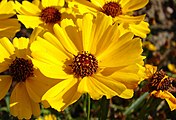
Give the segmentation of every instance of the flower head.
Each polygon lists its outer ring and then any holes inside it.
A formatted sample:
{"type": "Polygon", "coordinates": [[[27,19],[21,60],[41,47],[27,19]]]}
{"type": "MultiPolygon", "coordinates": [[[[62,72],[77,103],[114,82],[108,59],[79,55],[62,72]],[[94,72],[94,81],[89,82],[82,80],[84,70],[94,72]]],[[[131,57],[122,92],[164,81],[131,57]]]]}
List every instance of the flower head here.
{"type": "Polygon", "coordinates": [[[14,6],[14,5],[13,1],[12,1],[2,0],[4,1],[0,1],[0,11],[1,9],[0,14],[0,38],[4,37],[13,38],[15,36],[16,32],[18,32],[20,29],[20,25],[17,19],[13,18],[10,17],[13,17],[15,15],[14,6]]]}
{"type": "Polygon", "coordinates": [[[55,24],[53,28],[55,33],[46,32],[42,38],[38,37],[31,45],[32,56],[34,57],[33,62],[41,71],[45,75],[48,77],[58,79],[62,79],[62,81],[56,85],[46,92],[42,99],[48,101],[51,106],[59,111],[63,109],[77,100],[84,93],[89,93],[92,99],[100,99],[104,94],[108,99],[116,95],[127,99],[133,97],[133,91],[137,86],[144,74],[143,61],[144,56],[141,56],[142,50],[142,46],[140,38],[133,38],[134,34],[130,32],[125,34],[120,37],[119,34],[118,24],[114,24],[111,17],[100,14],[95,18],[90,14],[86,14],[82,19],[78,19],[78,24],[74,24],[72,20],[65,19],[61,22],[61,26],[55,24]]]}
{"type": "Polygon", "coordinates": [[[41,74],[41,73],[32,62],[30,58],[29,42],[29,38],[14,38],[13,41],[13,45],[8,38],[5,37],[0,39],[0,54],[1,52],[0,60],[0,72],[4,72],[7,74],[3,75],[0,75],[0,99],[4,98],[4,97],[8,91],[12,91],[10,96],[10,111],[13,116],[17,116],[20,119],[30,119],[31,115],[38,116],[40,113],[40,109],[39,102],[41,102],[41,98],[42,96],[46,91],[50,87],[57,82],[53,80],[49,81],[50,80],[41,74]]]}
{"type": "Polygon", "coordinates": [[[148,29],[149,24],[146,22],[144,22],[145,15],[138,16],[134,16],[132,15],[133,11],[137,10],[144,7],[148,2],[148,0],[141,0],[143,1],[135,0],[91,0],[90,2],[85,0],[68,0],[69,7],[73,9],[74,12],[75,10],[75,14],[78,14],[91,13],[96,15],[99,12],[101,12],[108,16],[110,16],[114,19],[112,20],[115,21],[119,23],[123,23],[123,27],[126,29],[128,29],[132,32],[137,36],[139,36],[143,38],[147,37],[146,36],[150,31],[149,27],[148,29]]]}
{"type": "Polygon", "coordinates": [[[51,26],[56,23],[60,23],[60,22],[63,18],[62,13],[65,11],[64,8],[61,8],[64,6],[65,2],[64,0],[51,0],[53,1],[47,0],[34,0],[32,3],[28,1],[23,1],[22,4],[16,1],[16,10],[19,15],[17,15],[19,21],[20,21],[26,26],[24,27],[30,28],[34,28],[40,25],[45,27],[46,29],[46,26],[51,26]]]}
{"type": "Polygon", "coordinates": [[[170,93],[174,91],[175,91],[175,85],[174,87],[173,83],[175,80],[175,78],[170,77],[169,78],[163,70],[157,71],[157,68],[155,66],[149,65],[147,63],[146,68],[146,73],[148,74],[148,78],[149,82],[148,86],[150,94],[150,95],[154,95],[156,97],[163,99],[165,99],[169,105],[170,109],[172,110],[176,109],[176,98],[170,93]]]}

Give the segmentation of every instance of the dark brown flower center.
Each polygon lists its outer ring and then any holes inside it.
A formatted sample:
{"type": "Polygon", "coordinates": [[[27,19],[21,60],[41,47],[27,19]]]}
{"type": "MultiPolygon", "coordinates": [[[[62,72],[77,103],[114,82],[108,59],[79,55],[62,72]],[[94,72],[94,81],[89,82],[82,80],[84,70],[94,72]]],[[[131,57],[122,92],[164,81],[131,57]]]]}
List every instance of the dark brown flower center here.
{"type": "Polygon", "coordinates": [[[151,91],[156,90],[156,91],[160,90],[164,91],[162,90],[168,90],[172,85],[172,79],[166,75],[166,74],[163,70],[159,70],[161,71],[156,72],[150,79],[149,87],[151,91]]]}
{"type": "Polygon", "coordinates": [[[113,17],[113,18],[122,14],[122,9],[120,5],[121,4],[119,4],[115,2],[108,2],[110,3],[106,3],[103,7],[103,11],[102,12],[109,16],[109,15],[113,17]]]}
{"type": "Polygon", "coordinates": [[[91,54],[84,51],[85,52],[79,53],[78,54],[76,57],[75,55],[72,63],[70,66],[72,67],[73,74],[74,72],[75,77],[80,77],[82,78],[86,76],[90,76],[96,72],[98,67],[98,62],[94,56],[94,55],[91,54]]]}
{"type": "Polygon", "coordinates": [[[44,21],[45,23],[56,24],[54,23],[59,23],[61,20],[61,14],[58,9],[57,9],[54,7],[45,7],[47,8],[43,9],[40,16],[43,22],[44,21]]]}
{"type": "Polygon", "coordinates": [[[18,82],[22,82],[22,81],[24,82],[28,77],[33,76],[33,71],[34,71],[33,69],[33,65],[31,60],[26,60],[22,58],[16,58],[12,63],[9,68],[9,72],[12,77],[13,80],[18,82]]]}

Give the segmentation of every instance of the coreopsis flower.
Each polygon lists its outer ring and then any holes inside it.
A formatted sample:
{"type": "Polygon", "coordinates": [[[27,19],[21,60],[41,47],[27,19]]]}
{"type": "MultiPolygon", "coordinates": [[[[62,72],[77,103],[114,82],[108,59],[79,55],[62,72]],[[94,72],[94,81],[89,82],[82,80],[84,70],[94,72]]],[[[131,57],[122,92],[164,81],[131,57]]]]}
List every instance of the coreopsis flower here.
{"type": "Polygon", "coordinates": [[[0,11],[1,9],[0,14],[0,38],[5,37],[11,38],[15,36],[16,32],[18,32],[20,29],[20,25],[17,19],[13,18],[10,18],[16,14],[14,10],[14,5],[13,1],[8,1],[7,3],[7,0],[3,0],[1,1],[0,2],[0,11]]]}
{"type": "Polygon", "coordinates": [[[47,100],[51,106],[59,111],[63,109],[77,100],[84,93],[88,93],[92,99],[99,100],[104,94],[108,99],[114,96],[119,96],[126,99],[133,97],[133,91],[138,85],[144,75],[143,58],[145,57],[141,56],[142,50],[142,44],[140,38],[133,38],[134,34],[130,32],[125,34],[120,37],[119,34],[118,24],[113,24],[113,21],[111,17],[100,14],[95,18],[90,14],[86,14],[83,18],[78,20],[79,23],[75,25],[73,21],[66,19],[62,20],[61,25],[55,24],[53,28],[54,33],[47,32],[41,37],[37,37],[36,41],[31,44],[31,49],[33,58],[33,62],[41,71],[44,75],[48,77],[63,80],[57,84],[47,91],[42,98],[43,100],[47,100]]]}
{"type": "Polygon", "coordinates": [[[144,22],[145,16],[146,15],[135,16],[132,14],[134,11],[144,7],[148,2],[148,0],[92,0],[88,1],[84,0],[68,0],[68,6],[73,9],[74,12],[78,14],[90,13],[91,12],[93,14],[97,14],[97,12],[101,12],[107,15],[107,16],[111,16],[113,19],[115,21],[119,23],[123,23],[123,27],[126,29],[128,29],[132,32],[137,36],[139,36],[143,38],[147,37],[146,36],[150,31],[149,27],[148,29],[149,24],[146,22],[144,22]]]}
{"type": "Polygon", "coordinates": [[[17,116],[20,119],[30,119],[31,115],[38,116],[40,113],[40,109],[39,102],[41,102],[41,98],[44,93],[53,85],[58,81],[52,79],[51,81],[43,75],[42,74],[36,67],[32,62],[30,58],[30,51],[28,47],[29,45],[29,39],[27,38],[14,38],[13,41],[13,45],[8,38],[4,37],[0,39],[0,72],[4,72],[7,74],[0,75],[0,101],[5,96],[8,91],[10,92],[10,112],[13,116],[17,116]]]}
{"type": "Polygon", "coordinates": [[[20,21],[24,24],[26,28],[34,28],[40,25],[42,26],[49,27],[56,23],[60,23],[60,22],[64,17],[65,16],[61,13],[65,12],[65,9],[63,7],[65,3],[65,1],[63,0],[34,0],[32,3],[28,1],[23,1],[22,4],[16,1],[16,10],[19,15],[17,15],[19,21],[20,21]]]}
{"type": "Polygon", "coordinates": [[[164,99],[166,100],[171,110],[171,111],[176,109],[176,98],[170,93],[174,91],[175,91],[175,87],[173,85],[173,81],[175,81],[175,78],[170,77],[169,78],[163,70],[157,71],[157,67],[150,65],[146,65],[146,71],[148,78],[149,82],[148,86],[150,94],[151,95],[152,95],[159,98],[164,99]]]}

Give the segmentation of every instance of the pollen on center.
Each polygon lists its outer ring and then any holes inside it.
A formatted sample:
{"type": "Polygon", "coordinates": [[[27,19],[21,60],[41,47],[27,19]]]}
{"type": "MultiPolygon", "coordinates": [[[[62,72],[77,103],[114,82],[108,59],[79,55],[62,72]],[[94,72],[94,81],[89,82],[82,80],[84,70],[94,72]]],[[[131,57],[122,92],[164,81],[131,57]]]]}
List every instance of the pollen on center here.
{"type": "Polygon", "coordinates": [[[9,72],[12,77],[12,80],[15,81],[19,82],[23,82],[29,77],[33,76],[33,70],[34,72],[32,61],[30,60],[26,60],[22,58],[16,58],[9,67],[9,72]]]}
{"type": "Polygon", "coordinates": [[[40,15],[42,21],[44,21],[45,23],[56,24],[54,23],[59,23],[61,20],[61,14],[58,9],[57,9],[54,7],[45,7],[47,8],[43,9],[40,15]]]}
{"type": "Polygon", "coordinates": [[[76,56],[74,56],[72,63],[70,66],[72,67],[72,72],[74,73],[75,77],[80,77],[82,78],[86,76],[90,76],[94,74],[95,73],[96,73],[98,66],[98,62],[95,57],[95,56],[87,52],[83,51],[82,53],[78,53],[78,55],[76,56]]]}
{"type": "Polygon", "coordinates": [[[109,16],[112,16],[113,18],[122,14],[122,9],[120,5],[121,4],[119,4],[115,2],[111,2],[104,4],[105,5],[101,8],[103,9],[102,12],[109,16]]]}

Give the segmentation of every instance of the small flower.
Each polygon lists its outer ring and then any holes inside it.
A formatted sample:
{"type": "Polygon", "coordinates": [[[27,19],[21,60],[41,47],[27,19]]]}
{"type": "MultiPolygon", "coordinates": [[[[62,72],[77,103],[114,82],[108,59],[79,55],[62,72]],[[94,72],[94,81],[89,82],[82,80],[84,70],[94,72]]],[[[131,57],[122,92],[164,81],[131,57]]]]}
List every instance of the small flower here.
{"type": "Polygon", "coordinates": [[[13,38],[15,36],[16,32],[18,32],[20,29],[20,25],[17,19],[13,18],[10,17],[13,17],[15,15],[14,6],[14,2],[12,1],[3,0],[1,1],[0,2],[0,11],[1,9],[0,16],[0,38],[4,37],[13,38]]]}
{"type": "Polygon", "coordinates": [[[31,115],[38,116],[39,116],[40,112],[40,109],[39,102],[41,102],[41,98],[44,93],[54,84],[56,84],[57,81],[49,79],[42,75],[40,71],[34,65],[31,60],[30,53],[30,51],[28,47],[29,45],[29,39],[27,38],[14,38],[13,41],[13,45],[8,38],[4,37],[0,39],[0,72],[4,72],[7,74],[3,75],[0,75],[0,101],[5,96],[8,91],[10,92],[10,112],[13,116],[17,116],[20,119],[30,119],[31,115]]]}
{"type": "Polygon", "coordinates": [[[47,32],[42,36],[45,38],[38,37],[31,45],[32,56],[34,57],[33,62],[41,71],[45,75],[50,78],[61,79],[62,81],[57,84],[45,93],[42,99],[48,101],[51,106],[59,111],[62,110],[79,99],[80,96],[84,93],[88,93],[92,99],[100,99],[104,94],[108,99],[114,96],[119,96],[126,99],[133,97],[133,91],[138,85],[144,76],[143,56],[141,56],[142,50],[142,44],[140,38],[134,38],[133,40],[134,35],[130,32],[125,34],[120,37],[119,34],[118,24],[113,24],[112,18],[99,13],[96,19],[90,14],[84,15],[83,19],[79,19],[77,25],[74,24],[72,20],[65,19],[61,22],[61,26],[55,24],[53,28],[54,30],[54,34],[47,32]]]}
{"type": "Polygon", "coordinates": [[[149,50],[152,51],[156,51],[157,49],[155,45],[154,45],[149,41],[144,41],[143,43],[143,47],[145,47],[149,50]]]}
{"type": "Polygon", "coordinates": [[[64,0],[34,0],[32,3],[28,1],[23,1],[22,4],[16,1],[16,10],[19,15],[17,15],[19,21],[20,21],[24,24],[26,28],[34,28],[40,25],[43,26],[51,26],[56,23],[60,23],[60,22],[63,18],[62,13],[64,12],[64,8],[61,8],[64,6],[65,2],[64,0]]]}
{"type": "Polygon", "coordinates": [[[169,65],[167,66],[170,71],[174,73],[176,73],[176,69],[175,65],[170,63],[171,64],[167,64],[169,65]]]}
{"type": "Polygon", "coordinates": [[[35,120],[57,120],[57,117],[53,114],[47,114],[49,115],[44,115],[44,117],[40,117],[35,120]]]}
{"type": "Polygon", "coordinates": [[[150,65],[146,65],[146,71],[147,69],[146,73],[148,74],[148,79],[149,83],[148,86],[150,94],[150,95],[154,95],[156,97],[163,99],[165,99],[169,105],[169,106],[171,110],[171,111],[176,109],[176,99],[171,93],[171,92],[175,92],[175,87],[173,83],[174,83],[175,79],[176,78],[168,77],[166,74],[163,70],[157,71],[155,70],[157,70],[155,66],[150,65]]]}
{"type": "Polygon", "coordinates": [[[101,12],[108,16],[110,16],[114,19],[112,20],[115,21],[119,23],[123,23],[123,27],[126,29],[128,29],[132,32],[137,36],[139,36],[143,38],[146,38],[146,33],[147,35],[150,31],[149,27],[148,29],[149,24],[146,22],[144,22],[145,15],[137,16],[133,16],[132,13],[134,11],[144,7],[148,2],[148,0],[140,0],[142,1],[136,0],[127,0],[129,1],[121,0],[92,0],[89,2],[90,1],[80,0],[68,0],[68,6],[74,10],[75,14],[78,14],[91,13],[96,15],[99,12],[101,12]]]}

